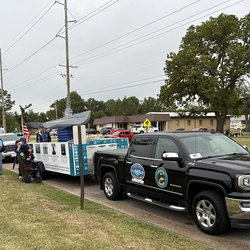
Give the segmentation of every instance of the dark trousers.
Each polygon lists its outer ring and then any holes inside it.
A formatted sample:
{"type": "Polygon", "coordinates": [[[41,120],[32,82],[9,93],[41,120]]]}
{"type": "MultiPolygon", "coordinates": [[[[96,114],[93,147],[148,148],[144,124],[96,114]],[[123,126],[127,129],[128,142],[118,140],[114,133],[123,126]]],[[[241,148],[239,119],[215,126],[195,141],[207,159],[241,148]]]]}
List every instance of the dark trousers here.
{"type": "Polygon", "coordinates": [[[30,181],[29,175],[31,171],[31,169],[32,163],[24,163],[24,161],[22,157],[20,156],[18,156],[18,158],[19,168],[22,176],[22,180],[25,182],[26,181],[30,181]]]}

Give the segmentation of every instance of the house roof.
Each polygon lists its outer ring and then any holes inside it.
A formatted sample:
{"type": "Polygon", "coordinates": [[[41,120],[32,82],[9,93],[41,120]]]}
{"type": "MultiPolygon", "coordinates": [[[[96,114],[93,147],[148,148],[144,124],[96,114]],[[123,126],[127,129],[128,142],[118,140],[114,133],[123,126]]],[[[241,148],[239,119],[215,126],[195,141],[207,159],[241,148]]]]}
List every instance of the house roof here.
{"type": "MultiPolygon", "coordinates": [[[[169,114],[171,118],[172,117],[180,117],[180,113],[186,116],[189,116],[190,114],[190,112],[150,112],[146,114],[169,114]]],[[[208,112],[208,113],[201,115],[197,115],[197,117],[215,117],[215,113],[213,112],[208,112]]],[[[227,117],[232,117],[232,115],[227,115],[227,117]]]]}
{"type": "Polygon", "coordinates": [[[43,122],[28,122],[27,124],[28,128],[38,129],[41,124],[43,124],[43,122]]]}
{"type": "Polygon", "coordinates": [[[94,125],[98,125],[112,123],[142,123],[147,119],[151,121],[151,122],[162,121],[170,121],[171,119],[172,118],[168,115],[170,114],[146,114],[144,115],[125,116],[112,116],[108,117],[98,118],[94,120],[94,125]]]}

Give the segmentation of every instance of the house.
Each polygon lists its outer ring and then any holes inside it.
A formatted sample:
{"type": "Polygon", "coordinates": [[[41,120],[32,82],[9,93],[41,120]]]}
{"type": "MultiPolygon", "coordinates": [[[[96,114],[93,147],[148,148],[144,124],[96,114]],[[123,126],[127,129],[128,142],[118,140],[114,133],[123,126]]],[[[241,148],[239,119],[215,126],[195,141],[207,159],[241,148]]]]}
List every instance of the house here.
{"type": "Polygon", "coordinates": [[[28,129],[31,134],[35,134],[38,130],[40,125],[44,123],[42,122],[28,122],[27,125],[28,129]]]}
{"type": "Polygon", "coordinates": [[[246,117],[242,115],[238,117],[234,116],[232,116],[230,120],[230,127],[232,128],[241,126],[246,124],[245,118],[246,117]]]}
{"type": "Polygon", "coordinates": [[[110,127],[119,128],[121,127],[130,130],[133,125],[136,124],[143,124],[143,122],[147,119],[150,121],[152,126],[157,127],[158,127],[160,131],[164,131],[166,127],[167,122],[171,120],[171,118],[168,113],[164,114],[160,113],[150,114],[151,113],[143,115],[123,116],[115,116],[99,118],[94,120],[94,125],[96,125],[96,129],[100,131],[103,127],[110,127]]]}
{"type": "MultiPolygon", "coordinates": [[[[199,115],[201,116],[190,116],[186,113],[181,115],[177,112],[150,112],[144,115],[124,116],[116,116],[99,118],[94,120],[94,125],[96,125],[96,129],[100,130],[104,127],[112,127],[117,128],[122,127],[126,129],[130,129],[135,124],[142,124],[147,118],[151,123],[151,125],[159,128],[159,131],[173,131],[182,128],[186,130],[191,130],[195,128],[205,127],[210,130],[212,129],[216,130],[216,124],[217,126],[216,118],[214,113],[209,113],[205,116],[199,115]]],[[[227,116],[226,121],[224,125],[224,131],[230,127],[230,116],[227,116]]]]}

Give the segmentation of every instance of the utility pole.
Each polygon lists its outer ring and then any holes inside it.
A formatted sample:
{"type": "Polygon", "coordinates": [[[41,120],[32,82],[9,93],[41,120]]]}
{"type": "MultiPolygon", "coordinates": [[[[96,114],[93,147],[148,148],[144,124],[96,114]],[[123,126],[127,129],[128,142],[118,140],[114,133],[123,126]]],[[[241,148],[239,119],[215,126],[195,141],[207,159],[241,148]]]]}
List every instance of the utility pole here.
{"type": "MultiPolygon", "coordinates": [[[[66,58],[66,65],[62,65],[58,64],[61,66],[65,66],[66,68],[66,78],[67,92],[67,96],[66,109],[68,109],[68,112],[71,113],[72,113],[71,106],[70,88],[70,75],[69,70],[70,66],[72,69],[73,67],[69,65],[69,51],[68,34],[68,24],[67,7],[67,0],[64,0],[64,5],[65,23],[65,40],[66,58]]],[[[55,1],[60,4],[62,3],[55,1]]],[[[61,37],[63,36],[58,35],[61,37]]],[[[76,67],[74,67],[74,68],[78,68],[76,67]]],[[[71,21],[74,22],[76,21],[71,21]]]]}
{"type": "Polygon", "coordinates": [[[68,107],[71,108],[71,104],[70,91],[70,83],[69,66],[69,56],[68,39],[68,26],[67,9],[67,0],[64,0],[64,4],[65,18],[65,38],[66,54],[66,76],[67,92],[67,97],[68,107]]]}
{"type": "Polygon", "coordinates": [[[57,99],[55,102],[55,111],[56,119],[58,119],[57,108],[57,99]]]}
{"type": "Polygon", "coordinates": [[[6,120],[5,109],[4,105],[5,107],[4,96],[3,81],[2,66],[2,59],[1,48],[0,50],[0,68],[1,84],[1,91],[2,107],[2,125],[5,131],[7,131],[6,128],[6,120]]]}

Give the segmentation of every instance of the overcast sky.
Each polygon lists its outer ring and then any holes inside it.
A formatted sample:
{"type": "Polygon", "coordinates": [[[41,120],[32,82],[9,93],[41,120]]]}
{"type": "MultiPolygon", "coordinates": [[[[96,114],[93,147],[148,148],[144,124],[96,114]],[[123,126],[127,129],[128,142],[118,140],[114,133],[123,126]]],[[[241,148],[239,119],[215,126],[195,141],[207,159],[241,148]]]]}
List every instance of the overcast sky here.
{"type": "MultiPolygon", "coordinates": [[[[178,51],[181,40],[190,24],[198,25],[212,17],[217,17],[220,13],[233,14],[239,17],[244,17],[250,11],[250,0],[242,0],[148,0],[67,0],[68,6],[69,34],[69,53],[71,69],[70,90],[75,91],[84,99],[93,98],[100,101],[135,96],[141,100],[146,97],[157,97],[165,78],[163,70],[167,53],[178,51]]],[[[12,111],[20,113],[19,104],[23,107],[31,102],[33,112],[46,112],[54,101],[67,97],[66,81],[65,76],[66,72],[64,67],[66,58],[64,32],[64,0],[59,0],[57,4],[54,0],[0,0],[0,46],[2,54],[3,70],[3,85],[16,103],[12,111]]]]}

